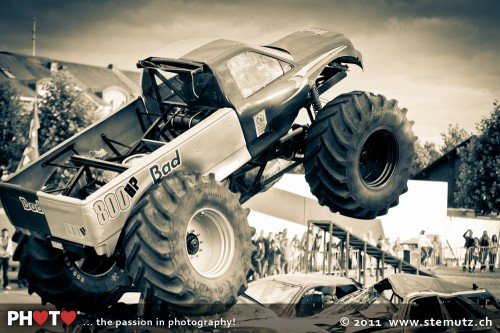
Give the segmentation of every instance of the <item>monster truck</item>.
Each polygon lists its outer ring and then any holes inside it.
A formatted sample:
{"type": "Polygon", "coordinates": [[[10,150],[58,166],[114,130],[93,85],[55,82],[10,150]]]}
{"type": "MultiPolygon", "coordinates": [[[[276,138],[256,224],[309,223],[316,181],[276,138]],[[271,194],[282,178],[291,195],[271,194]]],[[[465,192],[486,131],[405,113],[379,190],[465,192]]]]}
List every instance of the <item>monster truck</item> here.
{"type": "Polygon", "coordinates": [[[170,45],[136,64],[142,71],[142,96],[54,148],[0,184],[3,207],[16,230],[18,245],[16,255],[20,262],[20,274],[29,281],[29,291],[60,308],[94,312],[105,306],[120,288],[132,286],[141,292],[144,303],[186,314],[210,314],[225,310],[246,288],[246,275],[250,267],[251,233],[247,220],[248,212],[240,206],[253,196],[269,188],[285,173],[303,163],[306,179],[319,203],[352,218],[369,219],[385,214],[405,191],[413,155],[414,136],[405,111],[383,96],[357,91],[341,95],[325,104],[319,97],[346,76],[349,64],[362,66],[361,55],[344,35],[321,29],[305,29],[261,36],[259,45],[220,39],[183,40],[170,45]],[[296,120],[301,109],[311,121],[299,125],[296,120]]]}

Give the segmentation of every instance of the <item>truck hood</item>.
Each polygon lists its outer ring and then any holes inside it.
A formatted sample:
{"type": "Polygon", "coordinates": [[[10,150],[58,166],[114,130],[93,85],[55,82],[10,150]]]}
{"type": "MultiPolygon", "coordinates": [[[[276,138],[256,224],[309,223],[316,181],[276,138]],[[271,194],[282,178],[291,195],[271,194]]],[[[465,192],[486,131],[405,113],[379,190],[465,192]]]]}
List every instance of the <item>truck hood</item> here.
{"type": "Polygon", "coordinates": [[[343,34],[336,32],[318,28],[306,28],[304,29],[299,29],[265,45],[264,46],[283,50],[291,54],[295,61],[300,64],[307,63],[328,51],[336,48],[345,46],[344,50],[337,57],[345,56],[354,59],[359,66],[362,62],[361,55],[354,47],[351,41],[343,34]]]}

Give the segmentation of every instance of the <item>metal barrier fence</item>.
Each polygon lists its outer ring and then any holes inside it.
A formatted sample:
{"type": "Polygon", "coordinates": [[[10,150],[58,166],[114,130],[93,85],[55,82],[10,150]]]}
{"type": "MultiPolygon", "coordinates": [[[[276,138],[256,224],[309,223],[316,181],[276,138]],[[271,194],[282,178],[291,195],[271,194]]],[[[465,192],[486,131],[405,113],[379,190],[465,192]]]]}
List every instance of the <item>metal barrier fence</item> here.
{"type": "MultiPolygon", "coordinates": [[[[289,272],[321,272],[325,274],[337,274],[357,278],[360,282],[365,274],[384,277],[384,269],[392,269],[401,271],[401,267],[392,267],[377,259],[367,254],[365,263],[364,251],[349,247],[347,257],[345,246],[332,248],[329,256],[326,243],[318,250],[304,251],[304,249],[298,250],[288,259],[286,268],[281,264],[276,265],[275,269],[270,270],[267,264],[262,263],[263,271],[262,275],[281,274],[289,272]]],[[[410,249],[406,247],[396,253],[389,251],[384,252],[415,267],[419,270],[426,270],[441,266],[456,267],[465,267],[465,271],[474,271],[493,272],[499,269],[500,262],[498,253],[500,249],[495,247],[452,248],[448,246],[441,248],[419,248],[415,246],[410,249]]]]}
{"type": "Polygon", "coordinates": [[[498,254],[499,250],[499,246],[480,247],[462,248],[456,248],[446,247],[442,249],[442,263],[448,266],[462,266],[467,270],[476,268],[477,269],[482,269],[490,272],[495,271],[499,268],[499,258],[498,254]]]}
{"type": "MultiPolygon", "coordinates": [[[[363,251],[351,248],[350,247],[348,259],[341,249],[332,249],[331,255],[332,259],[329,268],[328,257],[328,251],[311,251],[309,261],[309,272],[315,272],[313,271],[321,272],[325,274],[336,273],[340,271],[349,270],[349,271],[363,269],[363,251]]],[[[377,259],[367,254],[367,269],[375,269],[377,264],[376,263],[377,259]]],[[[379,268],[381,268],[383,264],[379,264],[379,268]]]]}
{"type": "MultiPolygon", "coordinates": [[[[464,267],[468,271],[470,265],[471,270],[493,272],[499,269],[500,261],[498,253],[500,249],[497,247],[473,247],[468,249],[447,247],[439,248],[422,248],[415,247],[411,249],[405,249],[396,253],[390,251],[386,252],[420,269],[431,269],[444,266],[453,267],[464,267]]],[[[308,271],[312,272],[316,271],[328,274],[340,273],[345,275],[346,271],[354,271],[362,269],[362,251],[350,248],[349,253],[349,257],[347,263],[344,253],[339,249],[332,249],[331,254],[331,265],[328,261],[328,251],[311,251],[309,254],[309,260],[301,259],[297,270],[305,271],[305,266],[308,261],[308,271]]],[[[370,273],[378,268],[381,269],[384,263],[377,263],[376,259],[368,255],[367,264],[367,269],[370,273]]]]}

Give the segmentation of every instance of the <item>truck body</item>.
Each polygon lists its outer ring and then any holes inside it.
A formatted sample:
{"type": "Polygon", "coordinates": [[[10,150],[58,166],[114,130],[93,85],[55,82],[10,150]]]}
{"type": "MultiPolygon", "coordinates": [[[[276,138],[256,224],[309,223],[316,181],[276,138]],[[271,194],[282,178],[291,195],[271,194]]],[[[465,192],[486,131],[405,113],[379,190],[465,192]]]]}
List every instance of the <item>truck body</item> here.
{"type": "Polygon", "coordinates": [[[348,65],[362,66],[361,55],[344,35],[324,29],[297,29],[262,35],[255,44],[221,39],[200,39],[175,42],[136,64],[141,70],[141,96],[57,146],[0,184],[0,197],[8,218],[16,228],[17,249],[14,257],[20,261],[20,276],[28,280],[30,292],[38,293],[44,303],[93,313],[105,308],[123,288],[134,288],[140,291],[149,315],[155,317],[167,307],[170,312],[194,315],[217,314],[232,306],[247,287],[247,280],[259,273],[251,266],[253,230],[248,226],[247,211],[240,206],[253,196],[269,188],[285,173],[303,164],[305,178],[320,204],[349,217],[371,219],[387,213],[405,191],[412,164],[415,138],[404,109],[399,108],[396,101],[370,93],[357,91],[340,95],[324,105],[319,97],[348,75],[348,65]],[[302,108],[308,112],[309,124],[298,123],[297,117],[302,108]]]}
{"type": "Polygon", "coordinates": [[[144,61],[142,80],[143,95],[116,112],[103,119],[54,148],[0,184],[2,203],[12,224],[24,232],[49,238],[53,246],[70,251],[81,251],[83,247],[92,247],[98,255],[111,255],[132,207],[148,188],[173,171],[191,170],[204,174],[214,173],[219,181],[225,179],[249,162],[258,159],[277,141],[288,133],[299,111],[303,106],[314,81],[326,67],[329,72],[324,75],[330,77],[343,75],[345,70],[327,66],[335,60],[361,65],[361,56],[345,36],[324,30],[307,29],[284,36],[265,46],[254,46],[226,40],[191,40],[174,43],[144,61]],[[165,113],[153,90],[158,87],[152,81],[161,82],[157,74],[162,68],[175,74],[194,77],[208,73],[208,80],[216,80],[213,100],[207,99],[210,105],[182,100],[177,94],[165,103],[176,108],[165,113]],[[280,65],[281,71],[264,87],[241,87],[246,83],[231,72],[227,62],[245,62],[245,55],[264,57],[263,66],[280,65]],[[176,113],[169,121],[182,128],[179,134],[167,139],[155,140],[148,136],[158,121],[176,113]],[[69,169],[72,173],[71,180],[61,188],[48,187],[47,182],[52,174],[69,169]],[[103,184],[86,188],[99,172],[110,174],[103,184]],[[147,147],[148,153],[136,153],[138,145],[147,147]],[[126,157],[138,156],[133,163],[123,163],[126,157]],[[158,65],[148,68],[147,62],[158,65]],[[204,74],[188,74],[197,71],[204,74]]]}

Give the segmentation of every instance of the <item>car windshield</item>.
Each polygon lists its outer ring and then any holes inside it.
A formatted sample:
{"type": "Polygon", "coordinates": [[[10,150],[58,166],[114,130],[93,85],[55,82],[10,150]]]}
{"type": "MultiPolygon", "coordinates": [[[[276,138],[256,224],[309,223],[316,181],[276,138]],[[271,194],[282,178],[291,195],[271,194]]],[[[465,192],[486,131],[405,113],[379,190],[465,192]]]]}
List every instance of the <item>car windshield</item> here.
{"type": "Polygon", "coordinates": [[[364,317],[373,318],[380,318],[382,312],[384,315],[396,313],[397,309],[395,305],[383,295],[372,289],[362,289],[345,296],[336,303],[328,307],[319,313],[318,316],[323,318],[327,317],[336,318],[342,314],[344,315],[356,313],[362,313],[364,317]]]}
{"type": "Polygon", "coordinates": [[[281,282],[273,280],[259,280],[249,284],[248,288],[245,293],[267,307],[269,307],[274,304],[290,304],[294,296],[300,291],[300,287],[294,285],[281,282]]]}
{"type": "Polygon", "coordinates": [[[247,97],[253,94],[283,75],[291,69],[291,65],[282,61],[269,56],[253,52],[244,52],[234,57],[227,62],[227,67],[233,78],[243,97],[247,97]]]}

